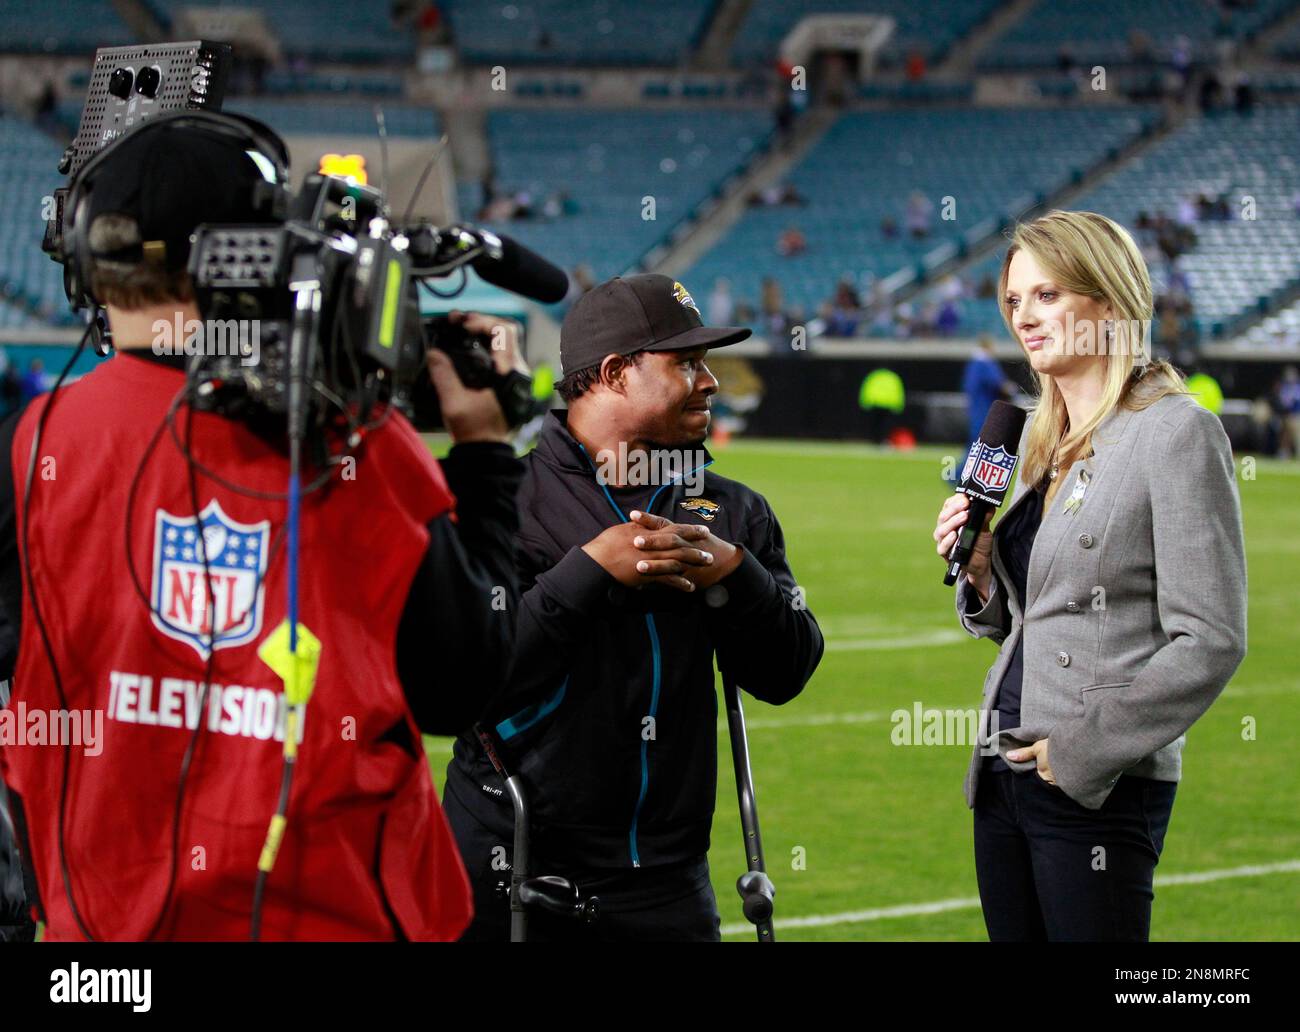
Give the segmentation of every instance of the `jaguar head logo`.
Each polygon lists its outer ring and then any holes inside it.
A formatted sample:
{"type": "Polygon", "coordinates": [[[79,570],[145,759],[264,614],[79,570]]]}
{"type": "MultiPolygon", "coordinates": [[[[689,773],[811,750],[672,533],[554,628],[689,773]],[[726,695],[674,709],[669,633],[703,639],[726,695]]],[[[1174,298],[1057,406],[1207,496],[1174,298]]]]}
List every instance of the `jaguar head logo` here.
{"type": "Polygon", "coordinates": [[[680,507],[686,511],[694,513],[707,522],[711,522],[720,510],[720,506],[715,502],[701,498],[692,498],[681,502],[680,507]]]}

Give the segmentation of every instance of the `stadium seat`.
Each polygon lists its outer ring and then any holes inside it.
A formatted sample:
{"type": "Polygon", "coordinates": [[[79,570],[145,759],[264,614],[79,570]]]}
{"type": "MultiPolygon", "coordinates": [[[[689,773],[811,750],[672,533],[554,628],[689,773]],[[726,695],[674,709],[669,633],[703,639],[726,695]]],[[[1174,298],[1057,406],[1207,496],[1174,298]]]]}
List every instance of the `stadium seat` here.
{"type": "Polygon", "coordinates": [[[594,6],[568,3],[563,0],[523,0],[506,4],[495,0],[444,0],[439,6],[447,13],[461,58],[469,63],[490,64],[501,62],[517,64],[668,66],[683,63],[707,25],[715,4],[710,0],[661,0],[649,5],[630,0],[603,0],[594,6]]]}
{"type": "MultiPolygon", "coordinates": [[[[494,111],[488,117],[487,128],[499,192],[528,195],[533,216],[492,225],[568,268],[585,261],[599,280],[626,271],[765,144],[772,125],[767,113],[748,109],[728,110],[702,106],[685,111],[564,109],[494,111]],[[553,220],[540,216],[546,197],[565,192],[577,210],[553,220]],[[653,198],[652,213],[646,199],[653,198]]],[[[481,205],[481,191],[471,184],[460,189],[461,212],[472,219],[481,205]]]]}
{"type": "MultiPolygon", "coordinates": [[[[1300,105],[1259,108],[1246,117],[1232,112],[1192,118],[1148,150],[1105,177],[1095,187],[1068,205],[1071,209],[1097,211],[1134,230],[1139,213],[1176,215],[1181,201],[1202,193],[1212,198],[1228,194],[1231,220],[1195,223],[1198,243],[1178,260],[1190,282],[1192,305],[1203,334],[1231,324],[1300,278],[1300,105]],[[1252,201],[1255,219],[1243,218],[1250,210],[1252,201]]],[[[962,332],[1001,332],[1003,324],[995,302],[969,299],[963,303],[962,332]]],[[[998,271],[1001,253],[963,271],[963,278],[971,285],[998,271]]],[[[1163,261],[1149,262],[1157,293],[1165,287],[1163,261]]],[[[923,302],[935,299],[938,290],[923,295],[923,302]]]]}
{"type": "Polygon", "coordinates": [[[1050,109],[928,109],[845,113],[787,178],[808,202],[805,207],[754,207],[688,272],[695,284],[708,284],[720,276],[730,279],[735,297],[757,304],[763,279],[771,276],[781,284],[786,305],[810,317],[843,276],[864,289],[873,280],[920,263],[924,256],[942,244],[960,245],[969,229],[981,224],[986,230],[1032,203],[1036,197],[1065,185],[1078,170],[1090,167],[1143,131],[1156,115],[1150,108],[1050,109]],[[922,239],[911,240],[905,228],[905,210],[912,191],[920,191],[934,207],[929,234],[922,239]],[[786,258],[776,251],[777,238],[791,224],[803,232],[809,245],[806,254],[786,258]],[[887,240],[880,227],[887,217],[896,221],[900,234],[887,240]],[[944,219],[945,198],[951,198],[950,219],[944,219]]]}

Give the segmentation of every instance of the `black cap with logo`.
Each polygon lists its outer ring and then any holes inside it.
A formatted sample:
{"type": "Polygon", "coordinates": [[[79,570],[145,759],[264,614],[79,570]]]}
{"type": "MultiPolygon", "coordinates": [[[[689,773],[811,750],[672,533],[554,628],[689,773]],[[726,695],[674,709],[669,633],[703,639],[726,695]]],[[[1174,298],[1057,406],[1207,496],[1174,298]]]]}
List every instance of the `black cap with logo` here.
{"type": "Polygon", "coordinates": [[[608,354],[626,355],[639,351],[679,351],[702,347],[715,348],[737,343],[749,337],[752,331],[743,327],[705,327],[698,308],[681,283],[661,274],[642,274],[625,277],[616,277],[593,288],[576,301],[564,319],[561,330],[561,373],[565,376],[600,364],[608,354]]]}

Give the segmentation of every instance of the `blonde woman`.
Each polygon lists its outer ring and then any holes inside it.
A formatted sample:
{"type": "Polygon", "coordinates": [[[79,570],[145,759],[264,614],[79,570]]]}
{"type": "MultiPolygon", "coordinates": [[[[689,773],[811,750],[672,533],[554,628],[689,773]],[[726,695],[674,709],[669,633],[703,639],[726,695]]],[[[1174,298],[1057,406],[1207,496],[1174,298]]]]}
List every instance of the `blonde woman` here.
{"type": "MultiPolygon", "coordinates": [[[[974,818],[976,871],[988,934],[993,941],[1142,940],[1149,936],[1153,880],[1180,775],[1184,734],[1221,692],[1246,654],[1246,572],[1231,445],[1219,420],[1192,397],[1174,367],[1148,359],[1152,290],[1143,258],[1127,230],[1095,213],[1054,211],[1016,229],[1001,272],[999,297],[1004,319],[1028,357],[1040,395],[1020,439],[1018,483],[995,532],[985,523],[973,557],[957,580],[956,611],[967,632],[1001,645],[984,684],[981,735],[964,787],[974,818]]],[[[934,535],[937,551],[945,557],[968,515],[965,495],[955,494],[942,505],[934,535]]]]}

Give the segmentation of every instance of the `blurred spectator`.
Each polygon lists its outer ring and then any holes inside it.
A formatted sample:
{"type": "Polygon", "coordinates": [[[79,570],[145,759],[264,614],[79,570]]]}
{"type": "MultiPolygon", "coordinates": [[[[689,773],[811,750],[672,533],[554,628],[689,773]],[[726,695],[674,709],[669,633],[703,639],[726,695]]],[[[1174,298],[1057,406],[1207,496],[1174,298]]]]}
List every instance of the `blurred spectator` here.
{"type": "Polygon", "coordinates": [[[908,80],[914,82],[918,81],[924,78],[927,70],[925,57],[918,48],[912,48],[907,55],[905,67],[905,73],[908,80]]]}
{"type": "Polygon", "coordinates": [[[959,274],[951,273],[942,279],[936,288],[941,300],[959,300],[968,295],[967,287],[964,279],[959,274]]]}
{"type": "Polygon", "coordinates": [[[833,296],[832,302],[835,307],[846,309],[858,309],[861,304],[856,290],[851,280],[847,277],[842,277],[837,284],[833,296]]]}
{"type": "Polygon", "coordinates": [[[565,189],[560,189],[549,195],[539,210],[532,195],[528,190],[519,190],[513,193],[499,191],[493,171],[488,170],[480,181],[484,204],[476,216],[480,221],[497,222],[533,218],[539,211],[552,218],[547,209],[570,215],[578,209],[565,189]]]}
{"type": "Polygon", "coordinates": [[[793,224],[788,226],[778,239],[776,246],[777,252],[786,257],[792,257],[804,254],[807,250],[807,241],[805,236],[799,228],[793,224]]]}
{"type": "Polygon", "coordinates": [[[1201,80],[1198,95],[1198,107],[1203,114],[1212,112],[1221,107],[1223,98],[1222,84],[1216,73],[1212,69],[1206,71],[1201,80]]]}
{"type": "Polygon", "coordinates": [[[959,306],[955,299],[945,299],[939,303],[939,307],[935,322],[935,330],[939,335],[950,336],[958,332],[961,325],[961,314],[959,306]]]}
{"type": "Polygon", "coordinates": [[[54,134],[60,134],[60,126],[57,110],[57,96],[53,82],[47,80],[37,100],[35,111],[35,121],[38,128],[47,133],[54,134]]]}
{"type": "Polygon", "coordinates": [[[776,145],[781,148],[788,147],[791,141],[795,123],[809,105],[809,90],[805,81],[800,84],[803,88],[794,89],[796,71],[791,63],[783,59],[776,64],[779,81],[777,104],[775,113],[776,145]]]}
{"type": "Polygon", "coordinates": [[[991,337],[982,336],[973,355],[966,365],[963,374],[962,387],[967,403],[968,428],[966,448],[961,463],[954,472],[954,479],[959,478],[972,444],[978,437],[993,402],[1000,399],[1010,399],[1014,393],[1016,384],[1008,379],[994,356],[994,346],[991,337]]]}
{"type": "Polygon", "coordinates": [[[1131,63],[1140,67],[1151,63],[1152,59],[1151,41],[1147,33],[1139,29],[1134,29],[1129,33],[1128,40],[1129,59],[1131,63]]]}
{"type": "Polygon", "coordinates": [[[533,199],[531,193],[526,190],[522,190],[513,195],[513,210],[510,218],[517,219],[527,219],[532,217],[534,213],[533,206],[533,199]]]}
{"type": "Polygon", "coordinates": [[[933,300],[927,300],[922,305],[919,316],[913,322],[910,335],[915,336],[930,335],[937,332],[937,328],[940,309],[940,302],[933,300]]]}
{"type": "Polygon", "coordinates": [[[31,360],[26,374],[22,377],[20,385],[21,395],[21,402],[25,404],[35,397],[49,390],[51,385],[49,375],[45,372],[42,360],[38,358],[31,360]]]}
{"type": "Polygon", "coordinates": [[[1282,417],[1283,430],[1282,441],[1284,448],[1284,457],[1294,458],[1300,456],[1300,373],[1295,366],[1288,366],[1284,371],[1283,377],[1279,383],[1277,394],[1282,417]]]}
{"type": "Polygon", "coordinates": [[[1180,34],[1175,37],[1171,50],[1170,62],[1176,77],[1177,91],[1180,98],[1184,98],[1190,82],[1192,62],[1192,47],[1190,39],[1186,35],[1180,34]]]}
{"type": "Polygon", "coordinates": [[[921,191],[913,191],[908,200],[905,215],[905,225],[910,236],[914,239],[924,238],[929,234],[934,205],[921,191]]]}
{"type": "Polygon", "coordinates": [[[593,271],[587,263],[579,263],[572,271],[569,276],[569,289],[564,300],[566,304],[571,304],[595,286],[595,280],[593,271]]]}
{"type": "Polygon", "coordinates": [[[841,108],[850,99],[855,82],[846,53],[830,52],[824,55],[819,67],[818,102],[841,108]]]}
{"type": "Polygon", "coordinates": [[[938,297],[938,308],[933,327],[934,331],[940,335],[947,336],[955,334],[960,330],[962,322],[962,301],[969,293],[965,282],[959,275],[950,274],[941,281],[936,290],[938,297]]]}
{"type": "Polygon", "coordinates": [[[893,335],[900,338],[909,337],[913,331],[914,308],[910,302],[905,301],[897,304],[893,311],[893,335]]]}
{"type": "Polygon", "coordinates": [[[871,310],[868,334],[875,337],[896,335],[895,325],[892,308],[887,301],[871,310]]]}
{"type": "Polygon", "coordinates": [[[1235,109],[1241,116],[1249,116],[1252,112],[1255,101],[1255,92],[1248,73],[1243,71],[1238,73],[1234,84],[1233,99],[1235,109]]]}
{"type": "Polygon", "coordinates": [[[824,331],[828,336],[839,337],[853,337],[858,335],[862,315],[859,297],[851,280],[846,277],[840,279],[830,300],[823,305],[821,311],[826,325],[824,331]]]}
{"type": "Polygon", "coordinates": [[[782,184],[774,184],[751,194],[747,202],[751,207],[768,206],[805,206],[807,201],[790,182],[782,184]]]}
{"type": "Polygon", "coordinates": [[[715,282],[708,301],[708,324],[712,326],[723,326],[732,325],[732,321],[735,316],[735,305],[729,281],[725,278],[718,278],[715,282]]]}
{"type": "Polygon", "coordinates": [[[441,13],[437,5],[433,3],[426,3],[420,13],[418,23],[420,31],[431,36],[436,36],[442,26],[442,18],[441,13]]]}
{"type": "MultiPolygon", "coordinates": [[[[896,240],[899,236],[899,227],[897,221],[889,215],[883,217],[880,226],[880,230],[883,238],[887,240],[896,240]]],[[[1297,214],[1300,214],[1300,192],[1297,195],[1297,214]]]]}
{"type": "Polygon", "coordinates": [[[1167,272],[1167,291],[1171,294],[1190,300],[1191,290],[1191,283],[1180,258],[1169,261],[1167,272]]]}
{"type": "Polygon", "coordinates": [[[881,281],[877,280],[872,283],[865,316],[867,327],[866,333],[871,336],[880,336],[889,335],[892,331],[892,310],[888,293],[881,281]]]}
{"type": "MultiPolygon", "coordinates": [[[[1158,211],[1149,224],[1149,232],[1153,233],[1158,251],[1166,261],[1174,259],[1197,244],[1197,234],[1190,226],[1182,225],[1166,216],[1163,211],[1158,211]]],[[[1201,193],[1196,202],[1199,219],[1205,220],[1213,209],[1209,201],[1201,193]]]]}
{"type": "Polygon", "coordinates": [[[4,348],[0,345],[0,419],[6,418],[21,407],[23,399],[22,392],[22,384],[4,348]]]}
{"type": "Polygon", "coordinates": [[[542,210],[543,215],[549,219],[557,219],[564,216],[576,214],[579,210],[577,205],[566,190],[561,189],[553,192],[547,196],[543,203],[542,210]]]}
{"type": "Polygon", "coordinates": [[[784,334],[785,324],[782,293],[780,286],[773,277],[764,277],[762,281],[760,307],[765,329],[771,333],[784,334]]]}

